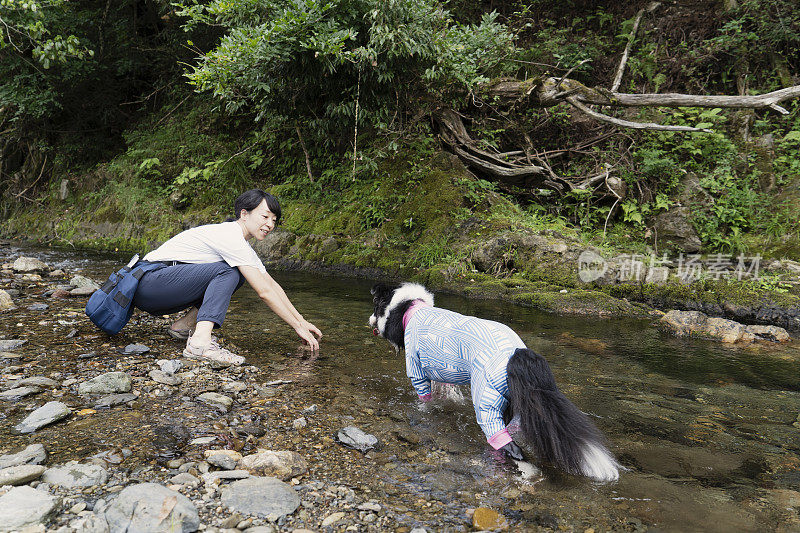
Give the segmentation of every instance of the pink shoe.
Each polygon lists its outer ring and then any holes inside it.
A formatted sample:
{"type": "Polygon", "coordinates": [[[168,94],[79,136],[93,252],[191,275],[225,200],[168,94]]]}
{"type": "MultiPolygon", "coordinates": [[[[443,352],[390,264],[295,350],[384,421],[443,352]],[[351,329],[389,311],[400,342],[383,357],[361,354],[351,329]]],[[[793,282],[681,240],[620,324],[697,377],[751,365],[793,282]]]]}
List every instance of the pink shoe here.
{"type": "Polygon", "coordinates": [[[237,355],[228,350],[221,347],[219,345],[213,337],[209,344],[205,346],[197,346],[192,343],[192,337],[188,338],[186,347],[183,352],[183,357],[200,360],[210,360],[226,364],[239,365],[245,363],[245,358],[237,355]]]}

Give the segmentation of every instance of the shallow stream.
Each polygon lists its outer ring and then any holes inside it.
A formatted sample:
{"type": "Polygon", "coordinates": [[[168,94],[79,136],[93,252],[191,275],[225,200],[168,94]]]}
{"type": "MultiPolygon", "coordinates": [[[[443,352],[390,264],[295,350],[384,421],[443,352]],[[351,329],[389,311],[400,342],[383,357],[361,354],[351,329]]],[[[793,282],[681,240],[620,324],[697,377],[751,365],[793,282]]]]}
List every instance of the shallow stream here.
{"type": "MultiPolygon", "coordinates": [[[[330,277],[316,273],[273,273],[297,308],[324,332],[319,358],[312,358],[298,349],[297,336],[244,286],[233,298],[222,336],[269,376],[293,381],[277,394],[289,419],[298,417],[303,406],[317,404],[321,414],[315,445],[296,437],[275,437],[274,442],[303,449],[337,447],[327,438],[346,425],[355,425],[379,437],[384,447],[365,455],[355,451],[309,457],[311,478],[333,479],[373,494],[403,522],[435,530],[459,530],[466,526],[465,510],[483,505],[503,512],[514,529],[550,528],[646,531],[800,531],[800,344],[757,344],[731,347],[712,341],[677,338],[646,321],[562,317],[495,301],[474,301],[446,294],[436,295],[437,306],[506,323],[516,330],[529,347],[546,356],[564,393],[592,417],[611,443],[611,449],[626,468],[617,483],[600,485],[545,469],[542,480],[523,480],[516,469],[503,463],[489,448],[477,425],[467,391],[420,406],[404,372],[404,360],[385,340],[373,336],[366,322],[371,312],[370,281],[330,277]]],[[[152,453],[139,453],[133,426],[169,422],[170,412],[144,412],[89,417],[45,430],[58,460],[81,459],[115,445],[134,450],[127,467],[152,462],[152,453]],[[80,434],[94,435],[81,441],[80,434]]],[[[125,258],[79,252],[6,248],[0,249],[2,263],[22,253],[39,257],[52,266],[83,273],[100,281],[125,258]]],[[[11,435],[9,429],[19,414],[0,404],[0,450],[36,439],[11,435]]],[[[75,355],[38,361],[38,373],[63,372],[71,365],[85,364],[75,355]]],[[[121,337],[114,345],[129,342],[156,343],[140,333],[149,329],[164,344],[163,329],[152,330],[134,321],[131,331],[139,331],[140,338],[121,337]]],[[[103,340],[83,324],[78,330],[87,352],[103,340]]],[[[63,331],[51,339],[40,339],[43,351],[64,342],[63,331]]],[[[2,333],[7,339],[25,333],[23,327],[2,333]]],[[[80,309],[84,301],[71,301],[71,308],[80,309]]],[[[253,418],[242,409],[241,420],[253,418]]]]}

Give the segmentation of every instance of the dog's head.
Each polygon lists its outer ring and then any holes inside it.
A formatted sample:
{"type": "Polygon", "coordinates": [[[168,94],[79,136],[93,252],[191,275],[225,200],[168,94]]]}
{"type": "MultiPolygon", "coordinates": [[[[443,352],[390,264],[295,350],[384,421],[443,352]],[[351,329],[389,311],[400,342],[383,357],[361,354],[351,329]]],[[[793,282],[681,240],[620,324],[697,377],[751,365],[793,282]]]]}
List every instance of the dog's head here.
{"type": "Polygon", "coordinates": [[[433,295],[421,285],[413,283],[406,283],[396,286],[390,286],[380,283],[374,286],[371,291],[373,298],[374,310],[369,320],[369,324],[373,329],[373,333],[389,340],[397,349],[404,348],[404,332],[402,322],[403,315],[414,300],[422,300],[431,306],[435,305],[433,295]]]}

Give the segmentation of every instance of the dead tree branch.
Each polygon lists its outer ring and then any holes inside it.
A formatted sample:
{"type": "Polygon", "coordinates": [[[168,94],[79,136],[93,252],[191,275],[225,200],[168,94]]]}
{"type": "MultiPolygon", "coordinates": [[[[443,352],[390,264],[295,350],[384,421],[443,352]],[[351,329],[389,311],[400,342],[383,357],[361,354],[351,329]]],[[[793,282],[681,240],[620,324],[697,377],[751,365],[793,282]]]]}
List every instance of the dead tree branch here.
{"type": "Polygon", "coordinates": [[[617,91],[621,83],[623,75],[630,53],[633,44],[641,21],[645,12],[652,12],[660,6],[661,2],[657,1],[653,1],[646,7],[639,10],[635,18],[633,26],[628,37],[628,41],[615,74],[611,89],[612,91],[617,91]]]}

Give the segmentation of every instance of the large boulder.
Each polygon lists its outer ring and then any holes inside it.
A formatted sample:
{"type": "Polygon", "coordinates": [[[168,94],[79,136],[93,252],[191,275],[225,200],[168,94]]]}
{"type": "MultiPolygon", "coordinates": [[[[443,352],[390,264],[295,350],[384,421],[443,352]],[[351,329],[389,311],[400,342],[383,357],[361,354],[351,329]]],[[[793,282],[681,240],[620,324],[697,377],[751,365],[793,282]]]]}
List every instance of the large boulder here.
{"type": "Polygon", "coordinates": [[[198,529],[200,521],[197,509],[186,496],[155,483],[144,483],[124,488],[105,510],[105,516],[111,533],[137,532],[168,533],[191,533],[198,529]]]}

